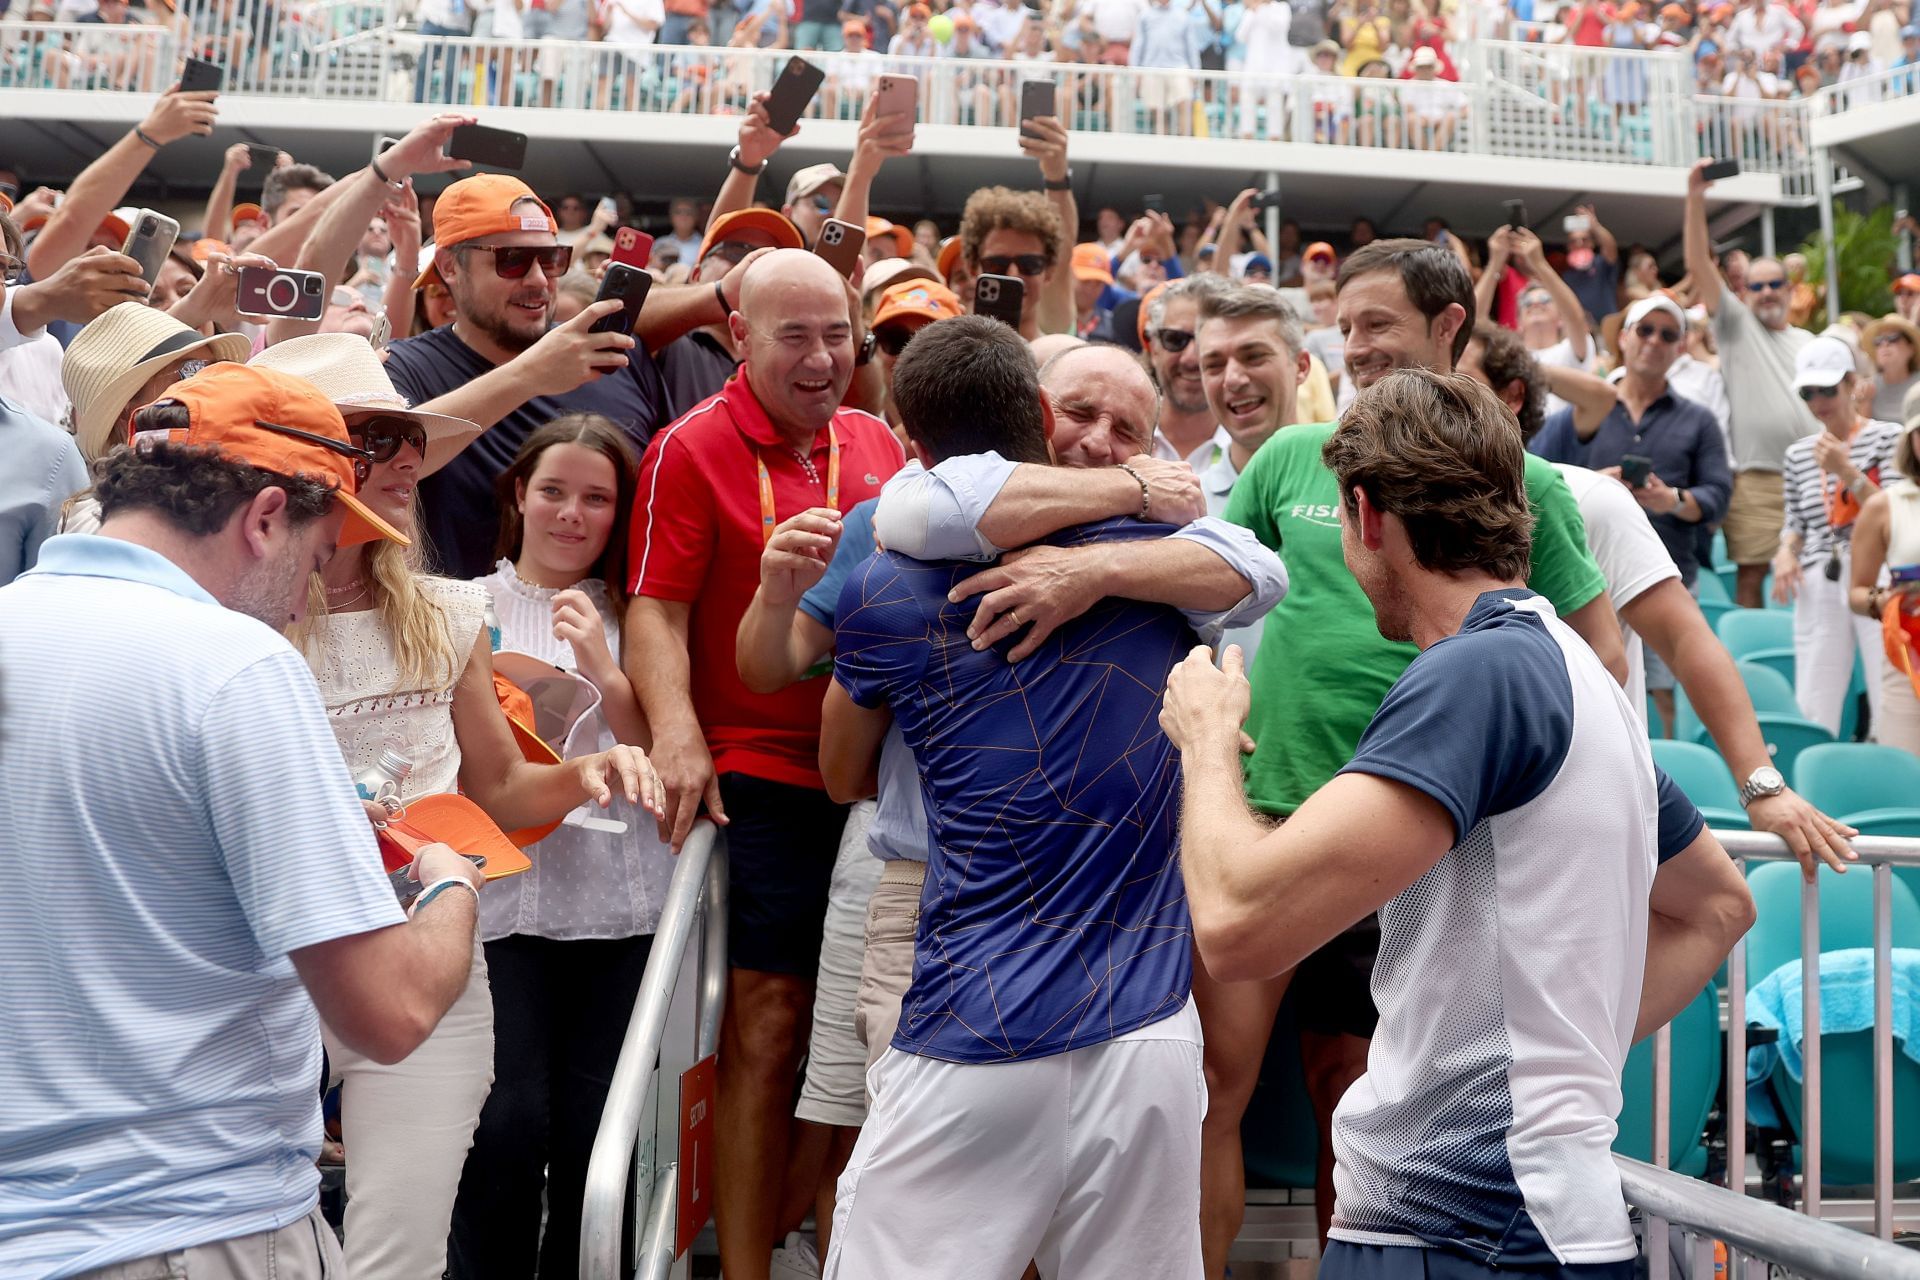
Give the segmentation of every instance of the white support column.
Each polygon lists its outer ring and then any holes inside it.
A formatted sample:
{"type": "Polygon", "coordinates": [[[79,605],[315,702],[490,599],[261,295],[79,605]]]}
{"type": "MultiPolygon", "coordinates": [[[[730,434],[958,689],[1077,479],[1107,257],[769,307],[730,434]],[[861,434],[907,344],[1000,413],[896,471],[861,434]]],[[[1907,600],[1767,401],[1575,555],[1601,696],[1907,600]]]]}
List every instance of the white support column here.
{"type": "MultiPolygon", "coordinates": [[[[1278,236],[1281,215],[1277,204],[1269,204],[1264,213],[1264,230],[1268,243],[1277,255],[1278,236]]],[[[1265,176],[1265,190],[1277,190],[1280,185],[1280,174],[1276,171],[1268,171],[1265,176]]],[[[1279,264],[1276,257],[1274,265],[1274,283],[1280,283],[1279,264]]],[[[1302,92],[1297,85],[1294,92],[1302,92]]]]}
{"type": "Polygon", "coordinates": [[[1813,157],[1816,194],[1822,239],[1825,247],[1827,314],[1830,324],[1841,312],[1838,262],[1836,253],[1833,208],[1833,175],[1830,155],[1825,148],[1816,148],[1813,157]]]}
{"type": "Polygon", "coordinates": [[[1771,205],[1762,209],[1760,218],[1761,256],[1772,258],[1777,256],[1775,210],[1771,205]]]}

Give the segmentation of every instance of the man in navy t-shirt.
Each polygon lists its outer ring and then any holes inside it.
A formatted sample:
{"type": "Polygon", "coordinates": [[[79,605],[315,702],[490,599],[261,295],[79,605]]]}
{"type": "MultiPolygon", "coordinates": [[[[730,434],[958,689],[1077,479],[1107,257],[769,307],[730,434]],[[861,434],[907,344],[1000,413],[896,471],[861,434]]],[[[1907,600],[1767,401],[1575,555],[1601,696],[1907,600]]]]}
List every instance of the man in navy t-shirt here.
{"type": "MultiPolygon", "coordinates": [[[[1160,687],[1196,635],[1181,609],[1226,609],[1249,592],[1249,582],[1201,542],[1186,543],[1181,596],[1168,606],[1105,598],[1059,626],[1016,663],[1022,633],[990,645],[968,581],[994,572],[975,562],[922,562],[883,550],[853,572],[837,606],[835,677],[824,710],[823,740],[881,734],[891,718],[916,756],[928,821],[929,857],[913,974],[892,1046],[869,1074],[874,1106],[840,1181],[826,1278],[1017,1276],[1031,1258],[1043,1274],[1199,1277],[1199,1132],[1205,1094],[1197,1017],[1190,1002],[1191,936],[1177,859],[1178,767],[1158,723],[1160,687]]],[[[926,326],[895,365],[895,400],[922,461],[994,450],[1012,461],[1048,462],[1051,418],[1029,350],[1010,328],[978,316],[926,326]]],[[[1164,553],[1171,527],[1118,518],[1065,530],[1028,555],[1063,555],[1095,544],[1120,561],[1149,541],[1164,553]]]]}
{"type": "Polygon", "coordinates": [[[1362,392],[1324,448],[1339,483],[1344,558],[1372,603],[1381,635],[1422,650],[1386,696],[1347,766],[1274,830],[1245,811],[1238,763],[1249,690],[1232,649],[1224,673],[1199,649],[1172,676],[1162,717],[1185,769],[1182,851],[1200,958],[1217,980],[1263,978],[1286,970],[1357,918],[1378,911],[1382,938],[1371,991],[1380,1012],[1366,1070],[1333,1114],[1336,1200],[1322,1280],[1366,1280],[1433,1275],[1428,1250],[1447,1251],[1446,1275],[1630,1280],[1638,1254],[1611,1155],[1627,1048],[1691,1001],[1726,953],[1717,936],[1671,925],[1701,895],[1725,897],[1730,915],[1753,910],[1738,874],[1693,807],[1655,766],[1634,710],[1591,649],[1525,586],[1531,529],[1518,424],[1487,390],[1465,376],[1404,369],[1362,392]]]}

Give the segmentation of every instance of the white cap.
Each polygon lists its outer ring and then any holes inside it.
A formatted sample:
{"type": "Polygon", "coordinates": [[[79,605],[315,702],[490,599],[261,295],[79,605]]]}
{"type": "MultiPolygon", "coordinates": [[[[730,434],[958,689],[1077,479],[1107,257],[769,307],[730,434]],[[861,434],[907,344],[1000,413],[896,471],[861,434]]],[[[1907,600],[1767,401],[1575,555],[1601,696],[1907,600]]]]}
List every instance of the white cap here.
{"type": "Polygon", "coordinates": [[[1826,388],[1838,385],[1846,376],[1855,372],[1854,354],[1841,339],[1822,336],[1814,339],[1801,348],[1796,358],[1794,385],[1795,390],[1811,387],[1826,388]]]}
{"type": "Polygon", "coordinates": [[[1410,65],[1415,68],[1431,66],[1439,67],[1439,59],[1434,49],[1426,44],[1416,48],[1413,53],[1410,65]]]}
{"type": "Polygon", "coordinates": [[[1675,300],[1664,293],[1656,292],[1633,303],[1627,311],[1622,325],[1623,329],[1631,329],[1652,313],[1659,311],[1669,314],[1680,327],[1684,336],[1687,325],[1685,313],[1675,300]]]}
{"type": "Polygon", "coordinates": [[[1849,52],[1858,51],[1870,51],[1872,47],[1872,35],[1866,30],[1855,30],[1849,37],[1846,46],[1849,52]]]}

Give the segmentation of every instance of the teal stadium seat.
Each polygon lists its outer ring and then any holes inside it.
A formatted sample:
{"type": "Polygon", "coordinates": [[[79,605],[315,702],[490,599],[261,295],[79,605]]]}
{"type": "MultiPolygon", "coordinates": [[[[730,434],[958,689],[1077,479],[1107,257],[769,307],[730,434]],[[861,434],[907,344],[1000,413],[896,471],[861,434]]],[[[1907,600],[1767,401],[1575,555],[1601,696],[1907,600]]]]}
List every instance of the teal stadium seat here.
{"type": "Polygon", "coordinates": [[[1257,1084],[1242,1121],[1243,1158],[1249,1187],[1314,1188],[1316,1180],[1319,1137],[1298,1052],[1298,1033],[1293,1014],[1293,1001],[1290,993],[1279,1009],[1257,1084]]]}
{"type": "Polygon", "coordinates": [[[1765,610],[1735,609],[1721,616],[1715,632],[1736,660],[1755,650],[1784,648],[1791,651],[1793,644],[1793,621],[1791,613],[1765,610]]]}
{"type": "MultiPolygon", "coordinates": [[[[1920,757],[1900,749],[1876,744],[1843,742],[1807,749],[1796,761],[1792,782],[1795,790],[1822,811],[1854,827],[1867,836],[1920,837],[1920,757]]],[[[1920,898],[1920,867],[1895,867],[1893,872],[1920,898]]]]}
{"type": "Polygon", "coordinates": [[[1738,785],[1726,763],[1713,749],[1694,742],[1674,740],[1654,740],[1651,745],[1654,762],[1666,773],[1703,814],[1710,827],[1718,829],[1747,830],[1749,826],[1744,810],[1739,802],[1738,785]]]}
{"type": "MultiPolygon", "coordinates": [[[[1711,983],[1672,1021],[1669,1122],[1670,1126],[1669,1167],[1684,1175],[1697,1178],[1705,1172],[1707,1161],[1704,1132],[1719,1089],[1723,1058],[1717,987],[1711,983]]],[[[1649,1164],[1653,1157],[1653,1037],[1648,1037],[1632,1047],[1622,1073],[1623,1100],[1613,1151],[1649,1164]]]]}
{"type": "MultiPolygon", "coordinates": [[[[1870,1184],[1873,1176],[1873,1084],[1871,1031],[1822,1034],[1822,1182],[1836,1187],[1870,1184]]],[[[1756,984],[1783,964],[1799,963],[1800,870],[1793,862],[1756,863],[1748,875],[1757,910],[1756,922],[1748,937],[1748,979],[1756,984]]],[[[1872,879],[1860,869],[1842,875],[1822,866],[1819,872],[1821,947],[1824,953],[1872,946],[1872,879]]],[[[1920,947],[1920,903],[1904,881],[1892,881],[1891,917],[1894,947],[1920,947]]],[[[1910,1118],[1920,1113],[1920,1066],[1897,1047],[1894,1056],[1894,1116],[1910,1118]]],[[[1894,1126],[1894,1180],[1906,1182],[1920,1177],[1920,1126],[1898,1120],[1894,1126]]],[[[1802,1118],[1801,1087],[1781,1066],[1776,1066],[1771,1082],[1787,1122],[1797,1133],[1802,1118]]]]}
{"type": "MultiPolygon", "coordinates": [[[[1746,685],[1774,766],[1791,779],[1794,759],[1806,748],[1835,741],[1832,733],[1802,716],[1790,682],[1772,669],[1746,662],[1736,664],[1746,685]]],[[[1674,737],[1679,740],[1711,745],[1711,737],[1682,689],[1676,689],[1676,727],[1674,737]]],[[[1754,615],[1759,611],[1743,611],[1754,615]]]]}
{"type": "Polygon", "coordinates": [[[1719,619],[1736,607],[1726,585],[1716,572],[1703,571],[1696,577],[1695,592],[1698,604],[1709,625],[1717,631],[1719,619]]]}

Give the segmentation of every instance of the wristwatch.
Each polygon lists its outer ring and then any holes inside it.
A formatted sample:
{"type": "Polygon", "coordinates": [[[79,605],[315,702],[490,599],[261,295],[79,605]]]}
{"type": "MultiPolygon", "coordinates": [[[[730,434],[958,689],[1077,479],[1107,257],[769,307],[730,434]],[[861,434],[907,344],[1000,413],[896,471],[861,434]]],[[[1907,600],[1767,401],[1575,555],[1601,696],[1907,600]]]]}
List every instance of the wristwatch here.
{"type": "Polygon", "coordinates": [[[1780,794],[1786,789],[1785,779],[1777,769],[1764,765],[1755,769],[1739,787],[1739,799],[1743,809],[1756,800],[1780,794]]]}
{"type": "Polygon", "coordinates": [[[1070,166],[1060,181],[1043,180],[1043,189],[1050,191],[1066,191],[1072,189],[1072,171],[1070,166]]]}
{"type": "Polygon", "coordinates": [[[757,176],[763,172],[766,166],[765,160],[758,167],[750,167],[744,164],[740,157],[740,149],[737,144],[729,151],[728,162],[733,169],[750,176],[757,176]]]}
{"type": "Polygon", "coordinates": [[[1675,505],[1671,514],[1678,516],[1685,506],[1688,492],[1686,488],[1679,488],[1675,490],[1675,505]]]}

